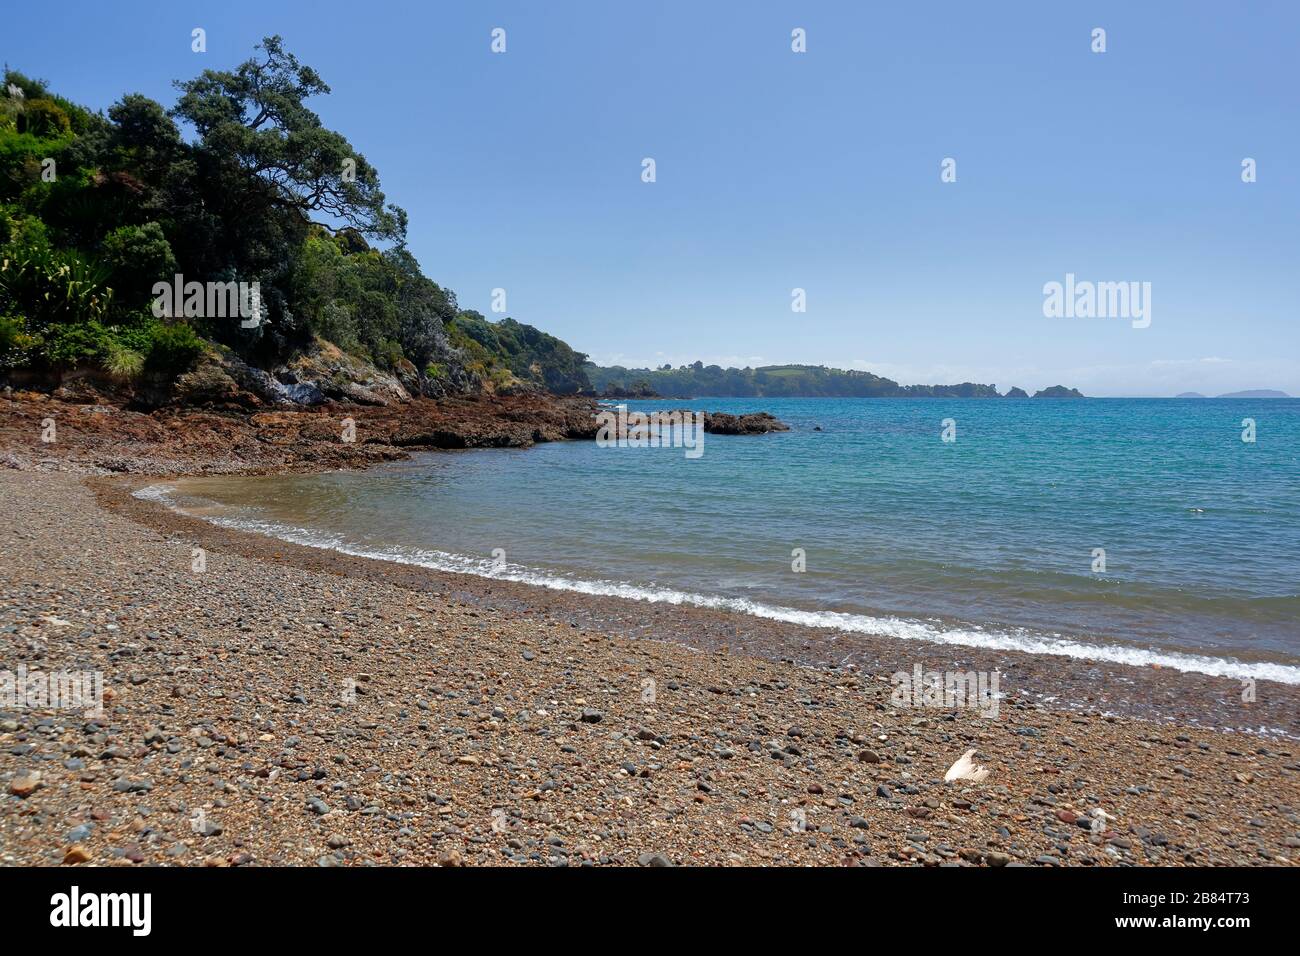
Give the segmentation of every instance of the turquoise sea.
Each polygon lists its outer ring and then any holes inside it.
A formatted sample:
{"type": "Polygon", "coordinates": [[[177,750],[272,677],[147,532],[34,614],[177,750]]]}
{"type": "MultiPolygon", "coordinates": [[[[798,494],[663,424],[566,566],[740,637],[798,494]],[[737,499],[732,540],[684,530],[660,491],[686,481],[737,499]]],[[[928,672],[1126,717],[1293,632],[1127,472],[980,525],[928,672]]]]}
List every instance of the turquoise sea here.
{"type": "Polygon", "coordinates": [[[1007,648],[1300,683],[1300,400],[1177,400],[701,399],[626,403],[635,410],[771,411],[792,430],[764,436],[706,436],[702,457],[690,459],[681,448],[617,448],[576,441],[526,449],[433,453],[367,471],[281,477],[197,479],[144,491],[218,521],[324,547],[631,600],[704,604],[814,626],[960,644],[1007,648]],[[1255,442],[1243,441],[1243,419],[1255,420],[1255,442]],[[955,442],[942,441],[945,418],[955,422],[955,442]],[[801,548],[807,570],[791,569],[801,548]]]}

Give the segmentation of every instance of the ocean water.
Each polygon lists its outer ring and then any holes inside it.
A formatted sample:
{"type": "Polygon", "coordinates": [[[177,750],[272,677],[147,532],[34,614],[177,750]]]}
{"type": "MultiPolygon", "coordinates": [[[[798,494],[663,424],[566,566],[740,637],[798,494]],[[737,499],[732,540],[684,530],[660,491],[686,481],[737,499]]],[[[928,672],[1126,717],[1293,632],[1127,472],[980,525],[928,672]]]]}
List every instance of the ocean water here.
{"type": "Polygon", "coordinates": [[[617,448],[576,441],[526,449],[431,453],[368,471],[273,477],[195,479],[142,492],[213,520],[323,547],[628,600],[688,602],[820,627],[976,646],[997,647],[1300,683],[1300,400],[1010,400],[701,399],[626,403],[634,410],[697,408],[733,412],[768,410],[792,426],[790,432],[759,436],[705,436],[703,456],[690,460],[681,448],[617,448]],[[955,421],[955,442],[942,441],[944,418],[955,421]],[[1241,440],[1246,418],[1255,419],[1255,442],[1241,440]],[[807,570],[791,569],[800,548],[807,570]]]}

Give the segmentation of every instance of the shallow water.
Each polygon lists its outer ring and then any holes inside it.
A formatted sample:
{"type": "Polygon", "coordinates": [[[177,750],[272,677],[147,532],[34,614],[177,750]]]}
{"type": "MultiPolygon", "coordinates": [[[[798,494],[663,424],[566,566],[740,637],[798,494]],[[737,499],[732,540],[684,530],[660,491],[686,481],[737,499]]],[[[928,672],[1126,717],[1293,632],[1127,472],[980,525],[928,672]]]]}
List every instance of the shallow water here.
{"type": "MultiPolygon", "coordinates": [[[[769,410],[792,426],[792,432],[760,436],[706,436],[703,456],[693,460],[680,448],[613,448],[580,441],[513,450],[432,453],[365,472],[186,480],[168,493],[171,502],[220,522],[357,553],[625,598],[706,604],[807,624],[910,638],[1171,666],[1210,673],[1300,681],[1300,400],[1010,400],[700,399],[684,406],[724,411],[769,410]],[[1256,419],[1256,442],[1242,442],[1242,419],[1256,419]],[[946,418],[956,421],[956,441],[940,440],[946,418]],[[806,554],[806,572],[792,571],[794,548],[806,554]],[[1098,548],[1105,550],[1105,570],[1095,570],[1098,548]]],[[[682,408],[682,402],[627,402],[632,409],[682,408]]]]}

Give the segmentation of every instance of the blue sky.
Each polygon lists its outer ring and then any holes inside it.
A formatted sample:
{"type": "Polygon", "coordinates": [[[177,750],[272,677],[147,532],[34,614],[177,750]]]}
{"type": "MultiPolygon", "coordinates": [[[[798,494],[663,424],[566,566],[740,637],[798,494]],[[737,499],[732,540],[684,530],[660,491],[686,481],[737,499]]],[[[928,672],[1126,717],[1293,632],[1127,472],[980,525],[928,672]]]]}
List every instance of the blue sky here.
{"type": "Polygon", "coordinates": [[[489,314],[493,288],[506,289],[509,315],[554,333],[604,364],[807,362],[871,370],[908,383],[971,380],[1032,389],[1063,382],[1095,395],[1154,395],[1273,386],[1300,396],[1300,3],[1270,3],[587,3],[128,2],[60,3],[57,26],[38,3],[9,8],[0,53],[11,66],[49,80],[62,95],[100,109],[130,90],[173,104],[172,80],[240,63],[263,35],[277,33],[334,88],[312,105],[379,168],[386,193],[411,213],[409,245],[431,277],[455,290],[462,305],[489,314]],[[1044,318],[1042,286],[1069,273],[1082,280],[1151,282],[1151,326],[1137,330],[1125,319],[1044,318]],[[207,30],[208,53],[190,52],[190,30],[207,30]],[[1257,160],[1258,182],[1241,182],[1242,158],[1257,160]],[[507,52],[490,52],[492,28],[506,29],[507,52]],[[807,313],[791,312],[791,289],[806,289],[807,313]],[[957,182],[940,182],[940,161],[956,159],[957,182]],[[807,53],[790,51],[793,28],[807,30],[807,53]],[[1106,29],[1106,53],[1090,51],[1093,28],[1106,29]],[[655,159],[657,182],[641,182],[642,158],[655,159]]]}

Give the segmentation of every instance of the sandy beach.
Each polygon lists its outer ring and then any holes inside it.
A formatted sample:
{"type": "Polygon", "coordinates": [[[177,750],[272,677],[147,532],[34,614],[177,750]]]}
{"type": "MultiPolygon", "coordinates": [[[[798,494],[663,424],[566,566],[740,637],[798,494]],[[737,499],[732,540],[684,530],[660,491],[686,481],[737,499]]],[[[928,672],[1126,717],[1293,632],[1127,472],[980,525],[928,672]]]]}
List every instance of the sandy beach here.
{"type": "Polygon", "coordinates": [[[1005,698],[995,719],[971,710],[893,706],[889,674],[914,666],[981,669],[993,656],[815,631],[709,611],[610,601],[351,557],[215,527],[130,496],[151,479],[94,477],[65,460],[0,472],[3,505],[3,668],[102,672],[103,714],[19,707],[0,708],[0,863],[13,864],[628,865],[1291,865],[1300,853],[1300,763],[1292,736],[1224,731],[1222,727],[1265,727],[1295,734],[1299,699],[1293,687],[1260,682],[1254,703],[1241,703],[1239,682],[1159,670],[999,653],[1005,698]],[[944,771],[971,748],[987,779],[943,783],[944,771]]]}

